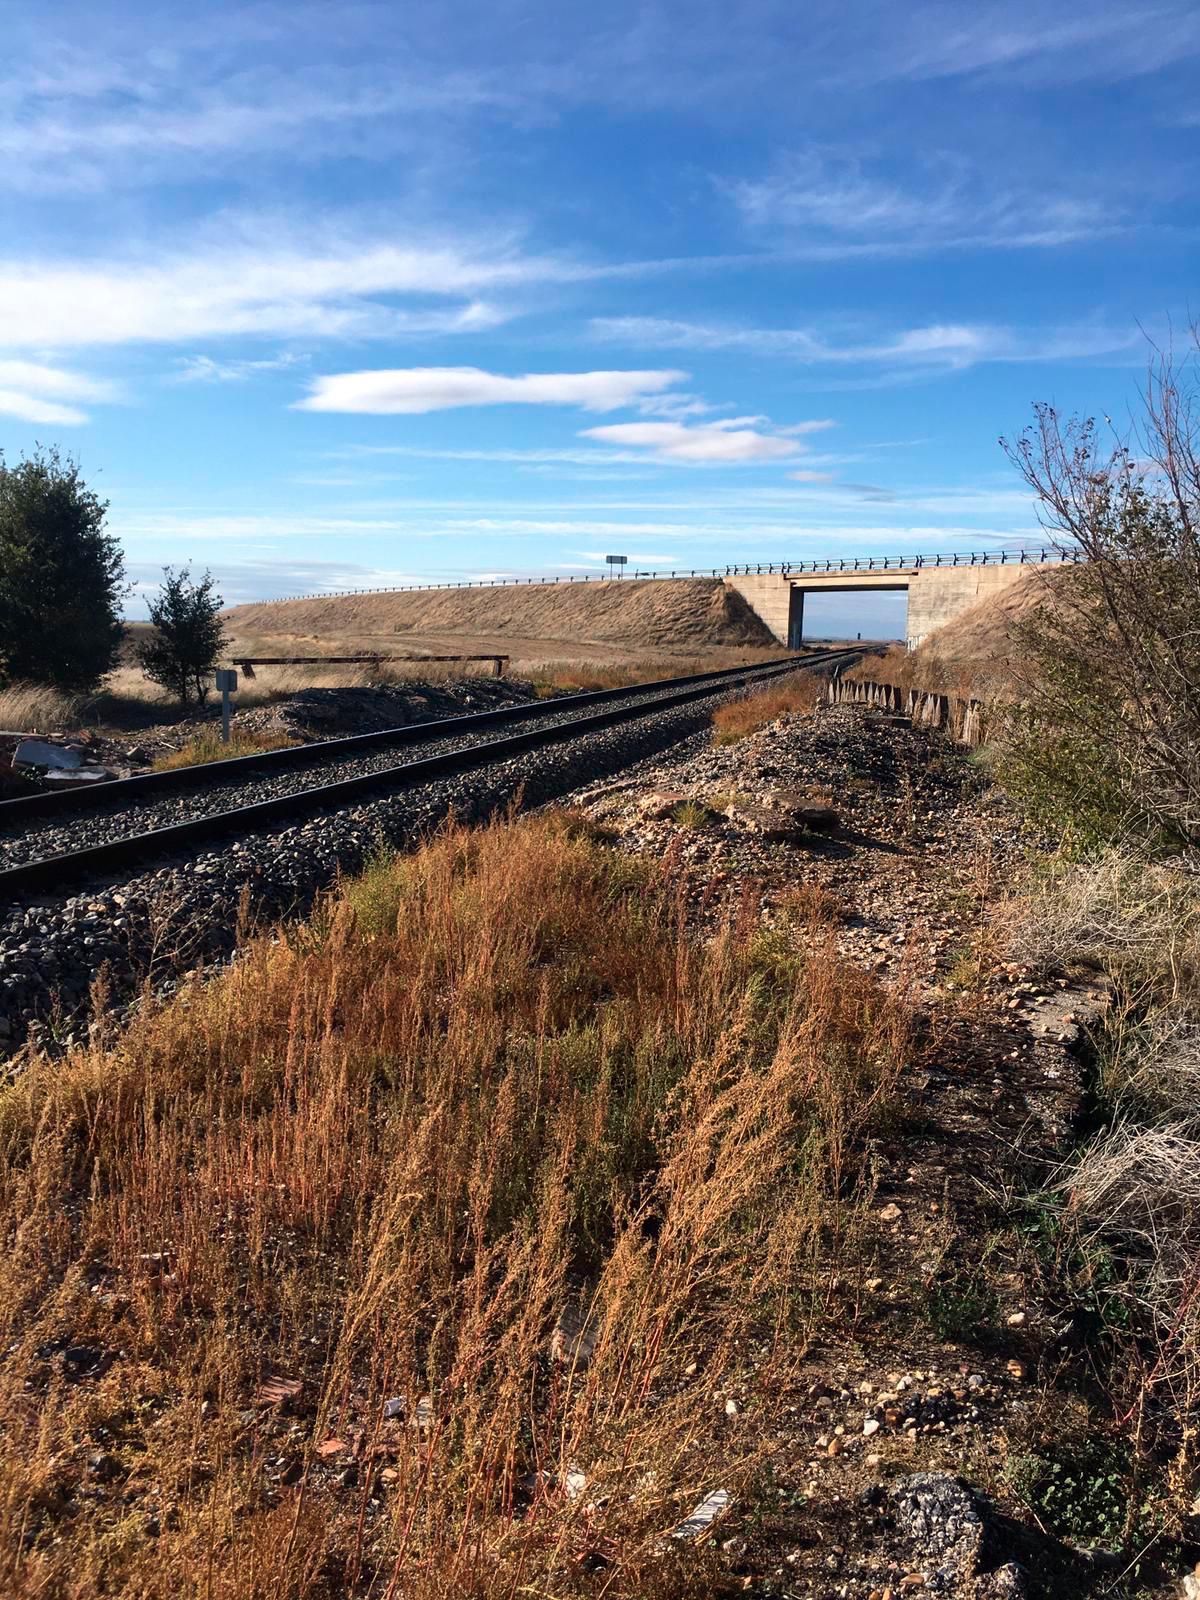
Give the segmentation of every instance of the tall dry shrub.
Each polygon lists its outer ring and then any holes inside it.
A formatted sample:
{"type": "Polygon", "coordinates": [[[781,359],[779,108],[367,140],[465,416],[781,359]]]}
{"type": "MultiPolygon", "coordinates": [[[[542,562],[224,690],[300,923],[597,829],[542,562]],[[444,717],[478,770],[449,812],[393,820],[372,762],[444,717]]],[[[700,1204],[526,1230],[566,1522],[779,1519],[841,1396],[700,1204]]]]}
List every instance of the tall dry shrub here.
{"type": "Polygon", "coordinates": [[[1072,828],[1088,842],[1112,837],[1130,826],[1172,845],[1200,843],[1200,421],[1196,411],[1195,358],[1179,364],[1160,354],[1152,362],[1139,423],[1128,438],[1105,443],[1094,420],[1064,419],[1048,404],[1036,407],[1034,425],[1006,450],[1034,494],[1050,539],[1080,563],[1057,575],[1044,603],[1016,627],[1025,654],[1020,669],[1024,704],[1011,720],[1006,763],[1010,780],[1045,819],[1072,828]]]}

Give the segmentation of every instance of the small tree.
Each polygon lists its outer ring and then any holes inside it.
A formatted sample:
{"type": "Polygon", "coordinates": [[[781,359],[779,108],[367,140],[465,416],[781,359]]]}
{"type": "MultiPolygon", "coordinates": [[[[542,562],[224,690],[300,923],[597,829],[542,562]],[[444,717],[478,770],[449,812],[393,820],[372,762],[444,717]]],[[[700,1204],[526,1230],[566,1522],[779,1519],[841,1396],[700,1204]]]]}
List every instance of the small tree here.
{"type": "Polygon", "coordinates": [[[122,553],[116,538],[104,530],[108,505],[86,486],[74,461],[64,460],[56,449],[41,451],[11,467],[0,457],[0,683],[24,679],[71,691],[90,690],[115,663],[123,631],[119,604],[124,593],[122,553]]]}
{"type": "Polygon", "coordinates": [[[1044,603],[1020,625],[1022,702],[1010,720],[1008,751],[1013,777],[1043,816],[1095,841],[1131,828],[1171,845],[1200,846],[1200,416],[1193,370],[1159,354],[1152,364],[1140,423],[1130,437],[1104,445],[1094,421],[1062,421],[1050,406],[1036,407],[1034,425],[1006,450],[1037,498],[1043,522],[1058,547],[1080,563],[1052,576],[1044,603]]]}
{"type": "Polygon", "coordinates": [[[226,641],[219,615],[223,601],[213,590],[214,580],[208,571],[200,581],[193,581],[188,566],[177,572],[166,566],[158,597],[150,601],[149,609],[154,635],[138,649],[139,662],[147,676],[174,695],[182,705],[205,702],[209,689],[209,679],[226,641]]]}

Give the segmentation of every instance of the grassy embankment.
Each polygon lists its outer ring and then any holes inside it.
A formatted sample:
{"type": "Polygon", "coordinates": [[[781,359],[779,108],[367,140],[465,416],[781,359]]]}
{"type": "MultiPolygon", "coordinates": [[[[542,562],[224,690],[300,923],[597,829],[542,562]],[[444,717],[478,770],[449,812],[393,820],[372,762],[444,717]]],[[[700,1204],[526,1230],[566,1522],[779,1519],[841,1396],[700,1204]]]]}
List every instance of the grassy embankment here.
{"type": "Polygon", "coordinates": [[[257,941],[231,971],[135,1018],[120,1038],[54,1062],[34,1061],[0,1099],[0,1323],[8,1356],[0,1370],[0,1587],[6,1595],[421,1596],[591,1593],[599,1573],[618,1573],[623,1594],[694,1594],[706,1564],[705,1542],[663,1538],[711,1490],[751,1496],[772,1395],[804,1348],[866,1199],[860,1140],[914,1049],[907,998],[843,967],[820,928],[809,928],[810,953],[736,922],[706,946],[685,934],[673,864],[654,874],[605,849],[561,816],[441,837],[410,858],[382,861],[285,938],[257,941]],[[588,1325],[581,1343],[555,1324],[574,1296],[588,1325]]]}

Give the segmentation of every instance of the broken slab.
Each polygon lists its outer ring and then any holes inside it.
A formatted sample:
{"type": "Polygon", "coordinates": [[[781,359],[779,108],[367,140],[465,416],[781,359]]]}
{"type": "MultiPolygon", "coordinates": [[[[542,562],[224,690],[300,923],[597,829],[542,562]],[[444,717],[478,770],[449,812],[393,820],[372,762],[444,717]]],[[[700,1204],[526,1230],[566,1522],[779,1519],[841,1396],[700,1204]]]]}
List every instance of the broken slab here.
{"type": "Polygon", "coordinates": [[[693,1539],[708,1531],[716,1520],[725,1514],[732,1503],[732,1497],[728,1491],[722,1488],[711,1492],[694,1509],[689,1516],[674,1529],[671,1536],[676,1539],[693,1539]]]}
{"type": "Polygon", "coordinates": [[[806,830],[802,823],[780,810],[766,806],[738,803],[730,808],[727,815],[734,825],[768,842],[798,843],[802,841],[806,830]]]}
{"type": "Polygon", "coordinates": [[[637,808],[644,820],[653,821],[669,820],[677,807],[683,803],[687,797],[683,791],[652,791],[639,800],[637,808]]]}
{"type": "Polygon", "coordinates": [[[88,766],[69,770],[48,770],[43,773],[46,782],[58,788],[67,788],[115,779],[117,774],[106,768],[98,766],[88,766]]]}
{"type": "Polygon", "coordinates": [[[83,765],[83,752],[78,746],[64,745],[37,738],[24,738],[18,744],[13,754],[13,764],[32,766],[50,770],[75,770],[83,765]]]}

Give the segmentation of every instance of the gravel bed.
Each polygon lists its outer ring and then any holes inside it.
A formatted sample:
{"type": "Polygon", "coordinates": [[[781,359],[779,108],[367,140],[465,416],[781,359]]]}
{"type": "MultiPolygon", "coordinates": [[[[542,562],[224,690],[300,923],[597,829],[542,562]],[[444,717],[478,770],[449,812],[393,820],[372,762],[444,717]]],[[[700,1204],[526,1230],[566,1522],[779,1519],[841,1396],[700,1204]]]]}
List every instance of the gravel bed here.
{"type": "Polygon", "coordinates": [[[111,1004],[120,1004],[149,980],[158,992],[170,991],[182,972],[229,957],[236,946],[242,900],[257,926],[305,912],[340,872],[356,872],[380,846],[411,846],[452,813],[465,821],[480,821],[516,802],[527,808],[562,797],[578,786],[618,771],[701,730],[727,693],[545,748],[475,771],[453,775],[340,809],[328,809],[302,822],[237,838],[159,869],[88,888],[69,899],[44,897],[0,911],[0,1048],[13,1049],[28,1035],[44,1048],[57,1049],[86,1037],[90,988],[103,969],[111,1004]]]}
{"type": "MultiPolygon", "coordinates": [[[[47,816],[30,819],[19,827],[0,828],[0,866],[16,866],[93,845],[134,837],[190,819],[212,815],[271,798],[304,792],[345,778],[385,770],[409,760],[421,759],[433,744],[437,753],[488,744],[525,728],[554,726],[581,713],[565,708],[560,714],[548,714],[531,722],[501,723],[458,736],[449,733],[430,736],[418,745],[389,746],[307,766],[276,771],[267,768],[249,776],[231,774],[228,778],[198,777],[196,789],[147,798],[133,805],[114,796],[112,805],[98,804],[64,819],[47,816]]],[[[597,711],[656,699],[665,691],[655,695],[633,694],[586,709],[597,711]]],[[[196,770],[211,774],[213,766],[196,770]]]]}

